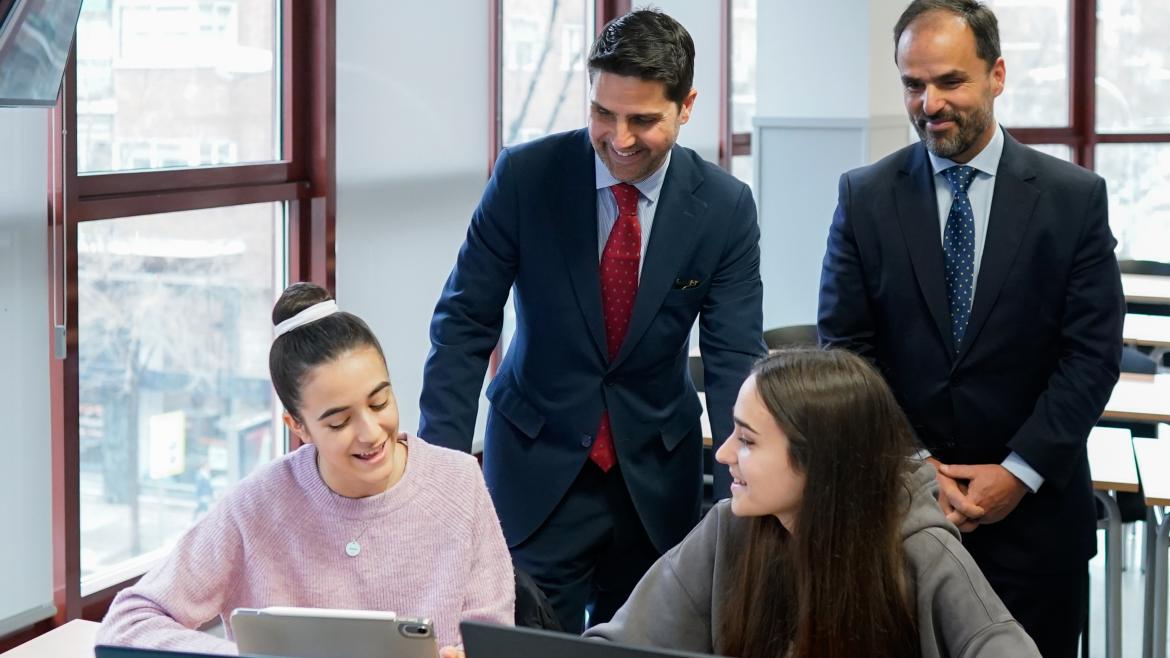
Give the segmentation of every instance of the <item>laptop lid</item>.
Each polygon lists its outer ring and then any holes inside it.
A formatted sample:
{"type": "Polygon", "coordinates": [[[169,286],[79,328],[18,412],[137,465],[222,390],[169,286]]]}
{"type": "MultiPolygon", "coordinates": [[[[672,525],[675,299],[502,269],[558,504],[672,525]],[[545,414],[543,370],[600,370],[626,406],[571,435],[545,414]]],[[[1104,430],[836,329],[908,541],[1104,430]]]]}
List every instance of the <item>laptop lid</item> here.
{"type": "MultiPolygon", "coordinates": [[[[94,658],[230,658],[226,655],[222,654],[193,653],[189,652],[138,648],[104,645],[97,645],[94,649],[94,658]]],[[[263,658],[282,658],[267,656],[263,658]]],[[[247,658],[246,654],[240,658],[247,658]]]]}
{"type": "Polygon", "coordinates": [[[587,639],[579,636],[527,628],[508,627],[469,621],[461,622],[460,627],[467,658],[605,658],[710,658],[709,655],[667,649],[640,647],[592,639],[587,639]]]}

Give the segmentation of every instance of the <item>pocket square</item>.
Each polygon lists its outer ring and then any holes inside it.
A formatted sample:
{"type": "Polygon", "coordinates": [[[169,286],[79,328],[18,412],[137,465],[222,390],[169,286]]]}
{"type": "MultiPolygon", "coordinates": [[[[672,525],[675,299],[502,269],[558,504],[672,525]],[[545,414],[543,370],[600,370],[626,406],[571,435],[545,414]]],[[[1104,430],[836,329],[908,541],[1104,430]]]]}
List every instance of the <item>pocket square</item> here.
{"type": "Polygon", "coordinates": [[[701,281],[697,279],[677,278],[676,279],[673,285],[673,289],[678,290],[683,290],[695,288],[700,285],[701,281]]]}

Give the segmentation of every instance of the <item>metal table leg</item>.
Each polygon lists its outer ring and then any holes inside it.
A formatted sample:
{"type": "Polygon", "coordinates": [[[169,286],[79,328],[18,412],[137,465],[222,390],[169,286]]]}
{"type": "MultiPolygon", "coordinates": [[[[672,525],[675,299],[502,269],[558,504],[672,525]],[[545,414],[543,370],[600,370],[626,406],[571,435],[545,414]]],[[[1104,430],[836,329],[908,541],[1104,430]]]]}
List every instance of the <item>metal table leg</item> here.
{"type": "Polygon", "coordinates": [[[1096,498],[1102,503],[1105,517],[1098,522],[1098,526],[1106,531],[1105,553],[1106,599],[1105,605],[1106,627],[1106,658],[1122,658],[1122,644],[1121,640],[1122,614],[1121,582],[1122,576],[1121,517],[1118,505],[1111,492],[1095,491],[1096,498]]]}
{"type": "Polygon", "coordinates": [[[1147,512],[1143,558],[1145,566],[1145,592],[1143,610],[1143,639],[1142,658],[1153,658],[1154,612],[1154,598],[1157,576],[1154,563],[1158,523],[1154,507],[1148,507],[1147,512]]]}
{"type": "Polygon", "coordinates": [[[1154,623],[1152,635],[1154,658],[1167,658],[1167,617],[1168,563],[1168,557],[1167,552],[1170,547],[1170,513],[1163,513],[1161,523],[1157,527],[1153,574],[1154,572],[1154,602],[1153,609],[1154,623]]]}

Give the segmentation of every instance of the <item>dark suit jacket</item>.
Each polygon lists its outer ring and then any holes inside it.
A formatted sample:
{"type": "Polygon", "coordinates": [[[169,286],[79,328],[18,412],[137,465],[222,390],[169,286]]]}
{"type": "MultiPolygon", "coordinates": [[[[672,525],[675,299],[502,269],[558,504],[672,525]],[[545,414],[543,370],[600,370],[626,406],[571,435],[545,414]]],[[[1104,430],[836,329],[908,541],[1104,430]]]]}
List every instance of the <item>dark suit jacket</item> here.
{"type": "Polygon", "coordinates": [[[905,148],[873,165],[841,177],[838,206],[832,222],[822,274],[818,326],[823,343],[856,351],[880,366],[923,445],[944,463],[998,464],[1013,450],[1046,479],[1037,493],[1028,495],[1004,521],[979,527],[963,539],[975,557],[1012,569],[1052,572],[1081,567],[1095,552],[1095,510],[1085,447],[1087,435],[1100,416],[1118,377],[1124,302],[1107,214],[1105,182],[1094,173],[1024,147],[1006,133],[972,310],[962,347],[957,352],[950,333],[939,222],[930,159],[921,143],[905,148]]]}
{"type": "MultiPolygon", "coordinates": [[[[687,368],[689,333],[698,315],[709,413],[717,444],[731,432],[731,406],[753,360],[763,352],[758,230],[752,192],[742,183],[683,147],[675,146],[659,198],[628,333],[616,359],[607,358],[600,290],[594,152],[585,129],[503,149],[433,315],[431,330],[432,349],[425,366],[419,435],[431,443],[469,450],[487,361],[499,337],[504,304],[511,287],[516,311],[516,332],[487,394],[491,404],[485,439],[484,473],[510,547],[525,540],[551,512],[585,464],[603,409],[609,410],[620,470],[649,536],[660,551],[677,543],[697,520],[701,490],[701,408],[687,368]]],[[[723,467],[717,487],[730,485],[723,467]]]]}

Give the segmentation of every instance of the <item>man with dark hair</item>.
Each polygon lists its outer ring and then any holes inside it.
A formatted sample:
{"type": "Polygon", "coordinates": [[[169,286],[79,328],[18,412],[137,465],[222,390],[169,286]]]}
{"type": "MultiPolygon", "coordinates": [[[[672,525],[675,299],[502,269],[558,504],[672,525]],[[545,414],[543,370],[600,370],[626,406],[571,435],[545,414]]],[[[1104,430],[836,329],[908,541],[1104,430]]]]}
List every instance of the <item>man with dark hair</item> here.
{"type": "MultiPolygon", "coordinates": [[[[754,358],[763,353],[758,231],[753,195],[744,184],[675,142],[694,105],[692,40],[684,28],[664,13],[642,10],[619,17],[606,26],[589,53],[590,113],[589,128],[542,138],[501,152],[430,324],[432,350],[425,367],[419,435],[431,443],[469,450],[485,368],[500,334],[503,308],[511,288],[516,310],[516,333],[486,393],[491,405],[486,428],[483,469],[515,562],[545,590],[565,631],[581,632],[587,606],[591,624],[609,620],[653,560],[683,538],[699,517],[702,483],[701,406],[688,372],[688,340],[698,316],[707,405],[716,443],[731,433],[731,406],[754,358]]],[[[716,492],[726,497],[731,483],[726,467],[716,470],[716,492]]]]}
{"type": "Polygon", "coordinates": [[[1004,88],[1005,74],[994,13],[974,0],[916,0],[906,9],[895,30],[896,55],[908,114],[922,141],[842,177],[822,272],[818,325],[823,344],[848,348],[876,362],[887,378],[936,469],[941,510],[965,533],[963,540],[992,585],[1047,658],[1074,656],[1087,605],[1087,561],[1096,551],[1096,517],[1085,445],[1118,377],[1124,302],[1108,219],[1105,183],[1098,175],[1020,145],[995,122],[992,104],[1004,88]]]}

